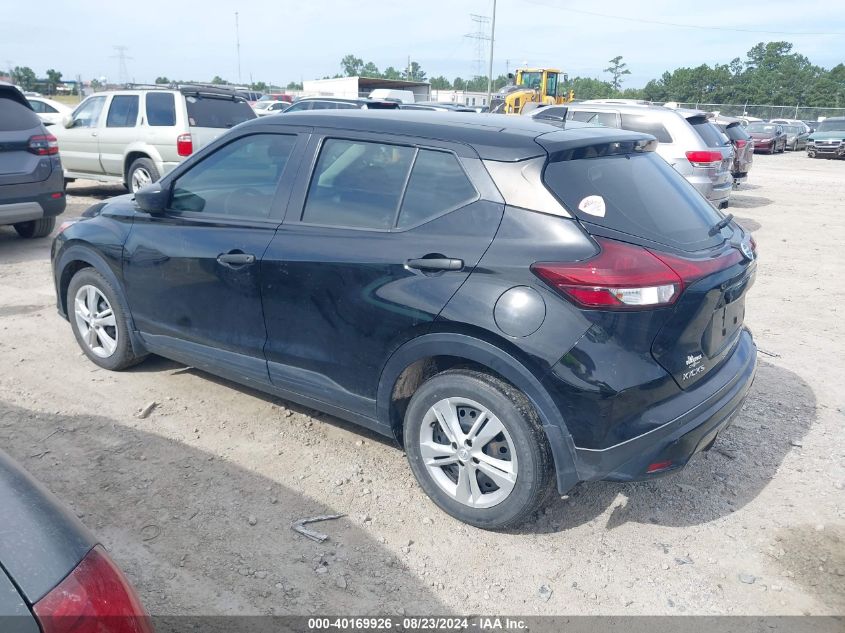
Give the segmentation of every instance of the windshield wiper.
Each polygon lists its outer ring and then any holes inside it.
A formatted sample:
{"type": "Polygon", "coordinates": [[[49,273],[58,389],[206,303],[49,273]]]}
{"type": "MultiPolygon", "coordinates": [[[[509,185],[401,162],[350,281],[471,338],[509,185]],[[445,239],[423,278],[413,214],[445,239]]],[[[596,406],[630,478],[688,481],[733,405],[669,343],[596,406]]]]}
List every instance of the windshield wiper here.
{"type": "Polygon", "coordinates": [[[724,228],[730,224],[734,217],[730,212],[729,214],[710,228],[709,232],[709,236],[713,236],[720,232],[724,228]]]}

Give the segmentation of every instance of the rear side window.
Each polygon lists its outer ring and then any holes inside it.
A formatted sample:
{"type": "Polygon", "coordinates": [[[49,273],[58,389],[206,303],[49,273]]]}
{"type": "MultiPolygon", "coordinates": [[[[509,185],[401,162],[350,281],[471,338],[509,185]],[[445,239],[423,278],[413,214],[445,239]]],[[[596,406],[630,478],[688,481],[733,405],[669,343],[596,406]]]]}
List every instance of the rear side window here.
{"type": "Polygon", "coordinates": [[[16,101],[0,96],[0,132],[28,130],[41,126],[41,119],[30,109],[16,101]]]}
{"type": "Polygon", "coordinates": [[[175,102],[173,93],[148,93],[146,96],[146,112],[148,125],[153,126],[174,126],[176,123],[175,102]]]}
{"type": "Polygon", "coordinates": [[[567,119],[581,122],[590,123],[594,125],[608,127],[618,127],[616,112],[582,111],[574,111],[570,110],[567,114],[567,119]]]}
{"type": "Polygon", "coordinates": [[[645,133],[652,135],[661,143],[672,143],[673,139],[663,124],[658,121],[642,116],[632,115],[623,113],[621,116],[621,127],[626,130],[645,133]]]}
{"type": "Polygon", "coordinates": [[[706,119],[702,117],[693,117],[687,120],[692,126],[700,138],[703,140],[707,147],[719,147],[725,145],[725,140],[716,126],[711,123],[706,119]]]}
{"type": "Polygon", "coordinates": [[[734,123],[729,125],[725,128],[725,134],[732,140],[747,140],[751,138],[742,125],[738,123],[734,123]]]}
{"type": "Polygon", "coordinates": [[[474,187],[467,177],[456,157],[451,153],[427,150],[420,150],[414,163],[399,215],[398,228],[405,228],[419,224],[465,205],[477,199],[478,195],[474,187]]]}
{"type": "Polygon", "coordinates": [[[292,105],[286,112],[291,112],[309,110],[312,102],[299,102],[292,105]]]}
{"type": "Polygon", "coordinates": [[[189,126],[211,128],[230,128],[244,121],[256,118],[256,114],[246,101],[196,96],[186,96],[189,126]]]}
{"type": "Polygon", "coordinates": [[[710,228],[722,218],[706,200],[688,182],[660,157],[653,152],[612,155],[595,158],[578,158],[549,163],[545,168],[544,183],[563,203],[570,212],[583,221],[664,244],[688,250],[695,250],[717,243],[709,234],[710,228]]]}
{"type": "Polygon", "coordinates": [[[31,107],[37,113],[57,113],[57,110],[51,106],[43,102],[39,101],[32,100],[28,100],[31,107]]]}
{"type": "Polygon", "coordinates": [[[331,226],[389,230],[395,222],[402,194],[415,153],[412,147],[336,139],[328,139],[324,142],[310,185],[302,218],[302,222],[331,226]]]}
{"type": "Polygon", "coordinates": [[[136,95],[118,95],[113,97],[109,108],[106,125],[108,127],[134,127],[137,121],[139,102],[139,97],[136,95]]]}

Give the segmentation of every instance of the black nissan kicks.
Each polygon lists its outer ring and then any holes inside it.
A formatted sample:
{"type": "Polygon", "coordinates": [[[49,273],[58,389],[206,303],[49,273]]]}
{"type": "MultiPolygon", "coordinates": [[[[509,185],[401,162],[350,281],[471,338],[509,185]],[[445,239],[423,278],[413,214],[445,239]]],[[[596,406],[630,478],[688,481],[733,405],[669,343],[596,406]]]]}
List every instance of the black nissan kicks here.
{"type": "Polygon", "coordinates": [[[144,190],[95,205],[54,239],[52,255],[59,312],[68,318],[82,351],[98,366],[119,371],[155,353],[354,422],[401,441],[419,484],[438,506],[456,518],[482,528],[503,528],[523,522],[542,503],[552,484],[563,494],[581,480],[644,480],[683,467],[694,453],[709,448],[743,402],[756,371],[756,346],[743,323],[745,298],[756,271],[755,244],[742,228],[720,213],[653,151],[656,141],[649,135],[567,122],[565,129],[517,117],[448,113],[332,111],[266,117],[241,124],[144,190]]]}

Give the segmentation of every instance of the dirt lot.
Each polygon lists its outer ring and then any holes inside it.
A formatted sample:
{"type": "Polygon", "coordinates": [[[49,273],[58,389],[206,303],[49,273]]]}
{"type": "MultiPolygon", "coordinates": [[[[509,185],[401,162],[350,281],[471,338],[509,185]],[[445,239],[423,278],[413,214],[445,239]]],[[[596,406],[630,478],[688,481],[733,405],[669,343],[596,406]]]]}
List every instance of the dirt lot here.
{"type": "MultiPolygon", "coordinates": [[[[711,452],[698,456],[682,473],[645,484],[596,483],[579,487],[518,533],[490,533],[466,527],[438,511],[415,484],[400,449],[342,422],[155,357],[123,374],[99,370],[80,353],[68,325],[56,315],[48,257],[49,239],[26,242],[0,227],[0,434],[2,446],[69,504],[110,549],[154,614],[466,613],[535,614],[845,614],[845,422],[843,321],[845,302],[845,161],[812,160],[801,154],[756,157],[749,184],[735,194],[732,211],[754,234],[760,249],[760,271],[749,300],[747,320],[761,348],[759,374],[743,411],[711,452]],[[341,512],[347,517],[319,525],[331,538],[320,546],[290,531],[289,524],[300,517],[341,512]],[[136,411],[153,400],[159,404],[147,419],[135,418],[136,411]]],[[[121,189],[71,184],[69,217],[121,189]]]]}

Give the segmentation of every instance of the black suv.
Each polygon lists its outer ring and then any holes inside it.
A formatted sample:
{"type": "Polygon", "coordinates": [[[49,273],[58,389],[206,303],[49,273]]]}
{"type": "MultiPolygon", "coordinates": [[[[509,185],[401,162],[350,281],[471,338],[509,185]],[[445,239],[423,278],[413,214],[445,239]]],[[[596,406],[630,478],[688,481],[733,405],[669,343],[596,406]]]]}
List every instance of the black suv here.
{"type": "Polygon", "coordinates": [[[524,521],[541,503],[553,482],[562,494],[581,480],[643,480],[683,467],[694,453],[709,448],[744,400],[754,375],[756,347],[743,322],[745,296],[756,273],[755,245],[741,227],[712,208],[690,184],[655,153],[653,136],[568,122],[565,130],[527,119],[458,113],[343,111],[267,117],[241,124],[147,189],[94,206],[55,239],[52,254],[59,311],[68,318],[82,350],[99,366],[117,371],[155,353],[360,424],[402,442],[420,487],[446,512],[477,527],[502,528],[524,521]]]}
{"type": "Polygon", "coordinates": [[[27,238],[43,237],[50,234],[55,224],[55,217],[63,212],[66,206],[63,175],[57,139],[49,133],[24,96],[15,86],[0,81],[0,225],[13,225],[20,236],[27,238]]]}

